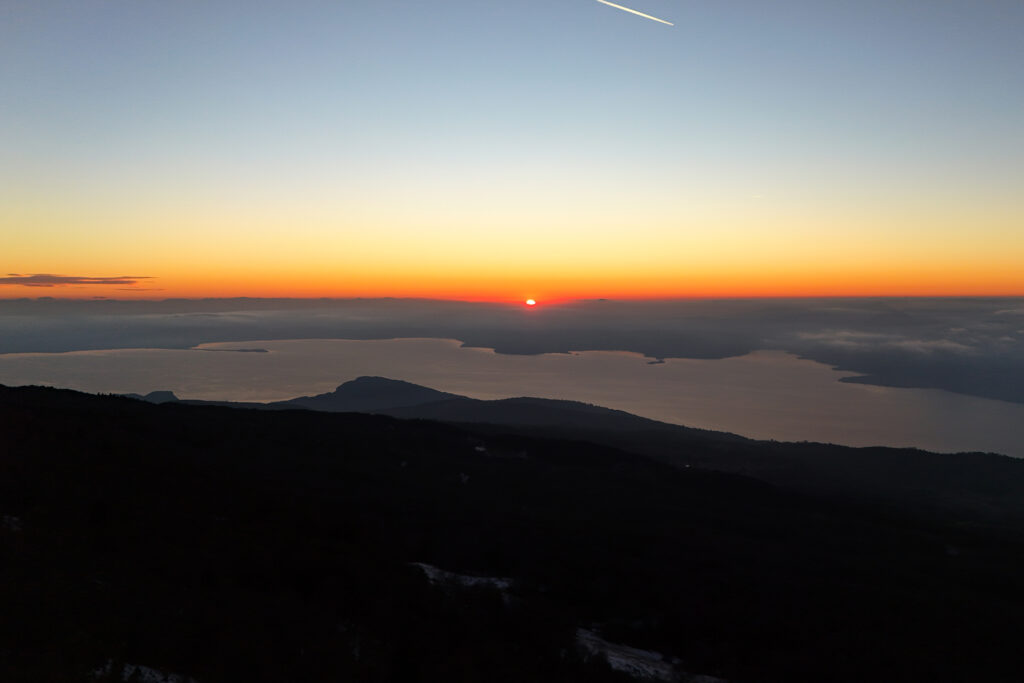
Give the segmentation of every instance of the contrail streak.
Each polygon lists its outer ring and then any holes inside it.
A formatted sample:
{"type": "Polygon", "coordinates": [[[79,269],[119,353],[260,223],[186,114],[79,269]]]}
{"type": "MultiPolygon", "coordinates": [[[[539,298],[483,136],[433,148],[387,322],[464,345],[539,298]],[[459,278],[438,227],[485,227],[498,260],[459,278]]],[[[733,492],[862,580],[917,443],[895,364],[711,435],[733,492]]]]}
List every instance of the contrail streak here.
{"type": "Polygon", "coordinates": [[[639,16],[658,22],[671,26],[675,26],[672,23],[647,14],[610,2],[607,0],[597,0],[598,2],[639,16]]]}

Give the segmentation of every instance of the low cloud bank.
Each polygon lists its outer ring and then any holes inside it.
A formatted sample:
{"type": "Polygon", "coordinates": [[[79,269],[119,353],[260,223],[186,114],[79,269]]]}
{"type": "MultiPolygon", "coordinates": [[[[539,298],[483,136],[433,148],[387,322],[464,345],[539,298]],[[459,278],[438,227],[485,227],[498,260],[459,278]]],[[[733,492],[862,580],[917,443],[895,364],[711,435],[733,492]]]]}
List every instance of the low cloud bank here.
{"type": "Polygon", "coordinates": [[[763,349],[783,350],[862,375],[844,380],[890,386],[936,388],[972,395],[1024,403],[1024,335],[1019,316],[1007,313],[1024,310],[1024,299],[815,299],[660,301],[583,301],[529,308],[519,305],[398,299],[306,300],[235,299],[144,301],[79,301],[27,299],[0,301],[0,353],[62,351],[113,348],[188,348],[204,342],[328,338],[370,339],[404,337],[456,338],[471,346],[494,348],[498,353],[523,354],[593,350],[627,350],[658,358],[725,358],[763,349]]]}

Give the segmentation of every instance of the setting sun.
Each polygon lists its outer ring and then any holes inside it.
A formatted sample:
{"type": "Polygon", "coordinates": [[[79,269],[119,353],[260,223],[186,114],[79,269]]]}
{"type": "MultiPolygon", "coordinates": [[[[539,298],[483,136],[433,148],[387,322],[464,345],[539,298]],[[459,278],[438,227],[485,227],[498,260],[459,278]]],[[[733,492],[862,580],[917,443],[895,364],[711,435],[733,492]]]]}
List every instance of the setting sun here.
{"type": "Polygon", "coordinates": [[[537,302],[533,299],[527,299],[524,303],[528,306],[535,306],[537,302]]]}

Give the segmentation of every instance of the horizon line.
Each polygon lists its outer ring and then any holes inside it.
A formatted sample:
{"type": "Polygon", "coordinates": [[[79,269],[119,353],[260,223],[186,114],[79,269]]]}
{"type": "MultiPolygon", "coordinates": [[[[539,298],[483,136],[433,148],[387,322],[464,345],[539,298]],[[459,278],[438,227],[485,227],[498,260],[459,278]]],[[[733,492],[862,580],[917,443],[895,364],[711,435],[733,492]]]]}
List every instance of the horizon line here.
{"type": "Polygon", "coordinates": [[[23,302],[157,303],[179,301],[232,301],[236,300],[263,301],[327,302],[332,301],[408,301],[524,305],[527,298],[536,299],[538,308],[548,305],[576,302],[631,302],[698,301],[774,300],[901,299],[1024,299],[1024,293],[996,294],[967,294],[963,293],[925,294],[898,293],[890,294],[822,294],[773,294],[629,296],[572,296],[505,298],[469,298],[385,295],[377,296],[279,296],[260,295],[210,296],[174,296],[158,298],[140,297],[117,298],[113,297],[59,297],[51,296],[29,297],[0,297],[0,303],[23,302]]]}

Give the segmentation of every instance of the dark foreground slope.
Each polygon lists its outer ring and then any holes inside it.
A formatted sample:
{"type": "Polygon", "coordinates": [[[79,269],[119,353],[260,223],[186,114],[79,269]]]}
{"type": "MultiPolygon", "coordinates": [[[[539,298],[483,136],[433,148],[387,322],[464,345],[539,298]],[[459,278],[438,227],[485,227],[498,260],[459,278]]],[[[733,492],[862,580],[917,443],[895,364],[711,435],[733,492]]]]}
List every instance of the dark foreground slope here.
{"type": "Polygon", "coordinates": [[[339,386],[334,392],[260,407],[283,408],[303,407],[316,410],[366,412],[473,425],[472,429],[587,441],[653,457],[679,467],[691,466],[749,476],[805,494],[870,500],[914,514],[939,515],[966,523],[1024,525],[1024,460],[989,453],[935,454],[914,449],[856,448],[817,443],[781,443],[751,440],[731,434],[669,424],[606,408],[572,401],[531,398],[480,400],[447,394],[409,383],[376,377],[362,377],[339,386]]]}
{"type": "Polygon", "coordinates": [[[734,681],[1021,680],[1024,672],[1015,655],[1024,599],[1024,541],[1015,526],[976,528],[875,507],[869,501],[813,499],[734,475],[679,468],[595,444],[518,436],[380,416],[292,411],[272,412],[143,402],[53,389],[0,389],[0,681],[79,680],[111,659],[187,674],[204,683],[223,681],[560,681],[622,678],[597,662],[586,662],[573,643],[576,627],[600,628],[605,638],[677,656],[682,670],[718,675],[734,681]],[[413,562],[425,562],[454,572],[514,579],[507,601],[494,590],[432,586],[413,562]]]}

